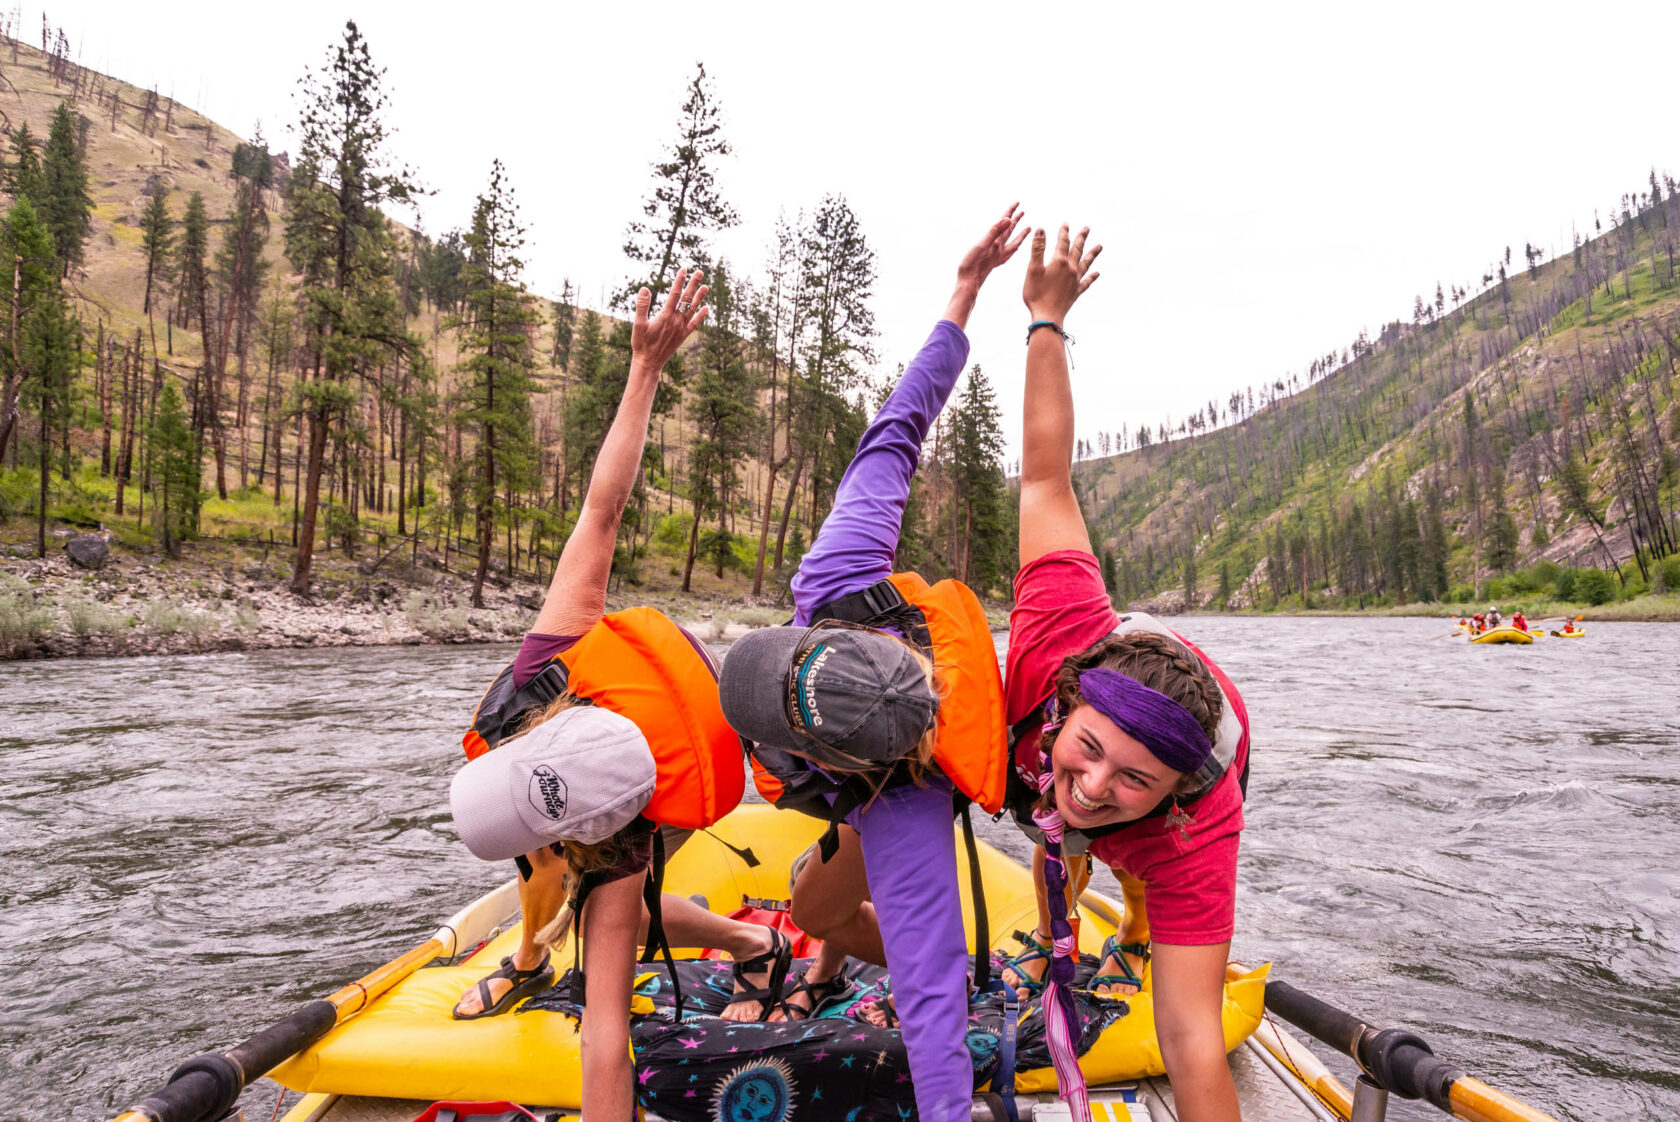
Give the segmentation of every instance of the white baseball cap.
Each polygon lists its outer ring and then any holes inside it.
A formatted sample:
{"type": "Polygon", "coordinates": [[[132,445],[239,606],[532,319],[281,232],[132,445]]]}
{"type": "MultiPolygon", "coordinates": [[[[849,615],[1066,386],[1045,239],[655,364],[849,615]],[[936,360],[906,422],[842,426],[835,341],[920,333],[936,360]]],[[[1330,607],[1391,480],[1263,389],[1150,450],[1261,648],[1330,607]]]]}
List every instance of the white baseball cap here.
{"type": "Polygon", "coordinates": [[[595,706],[580,706],[565,710],[525,734],[504,742],[459,770],[451,787],[451,811],[460,838],[475,855],[484,860],[506,860],[563,840],[595,845],[629,824],[651,801],[657,768],[651,748],[638,726],[622,715],[595,706]]]}

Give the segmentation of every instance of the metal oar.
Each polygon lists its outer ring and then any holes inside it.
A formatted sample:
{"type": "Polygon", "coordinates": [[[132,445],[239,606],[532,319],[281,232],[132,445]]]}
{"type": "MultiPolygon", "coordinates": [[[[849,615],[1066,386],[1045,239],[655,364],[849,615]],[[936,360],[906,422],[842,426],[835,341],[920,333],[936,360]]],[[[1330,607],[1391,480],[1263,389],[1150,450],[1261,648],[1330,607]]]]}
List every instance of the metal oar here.
{"type": "Polygon", "coordinates": [[[464,941],[460,933],[484,930],[486,912],[501,908],[504,915],[517,891],[511,880],[502,890],[487,895],[454,915],[426,942],[324,998],[307,1003],[282,1020],[223,1052],[201,1054],[179,1067],[161,1089],[129,1107],[115,1122],[207,1122],[224,1117],[247,1085],[312,1044],[427,963],[457,953],[464,941]]]}
{"type": "Polygon", "coordinates": [[[1383,1122],[1389,1093],[1406,1098],[1423,1098],[1444,1112],[1468,1122],[1558,1122],[1554,1117],[1528,1106],[1467,1075],[1460,1067],[1436,1057],[1422,1037],[1398,1028],[1377,1028],[1282,981],[1266,982],[1265,1008],[1322,1042],[1351,1056],[1362,1070],[1348,1109],[1352,1122],[1383,1122]]]}

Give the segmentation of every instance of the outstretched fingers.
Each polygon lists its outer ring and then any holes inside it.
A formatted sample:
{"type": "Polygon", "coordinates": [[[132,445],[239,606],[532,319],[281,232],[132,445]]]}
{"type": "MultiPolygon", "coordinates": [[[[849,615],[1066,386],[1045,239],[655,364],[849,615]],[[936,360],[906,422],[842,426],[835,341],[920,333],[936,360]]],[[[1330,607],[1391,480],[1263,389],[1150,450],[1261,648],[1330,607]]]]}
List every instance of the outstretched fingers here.
{"type": "Polygon", "coordinates": [[[1070,227],[1064,223],[1060,228],[1058,236],[1056,252],[1057,256],[1065,258],[1070,256],[1070,227]]]}
{"type": "MultiPolygon", "coordinates": [[[[668,313],[676,313],[677,305],[685,298],[682,294],[687,283],[692,279],[686,270],[679,268],[674,277],[660,312],[660,318],[664,319],[668,313]]],[[[697,270],[694,276],[698,276],[697,270]]]]}
{"type": "Polygon", "coordinates": [[[1029,261],[1031,268],[1043,269],[1047,237],[1045,229],[1039,228],[1033,231],[1031,255],[1029,261]]]}
{"type": "Polygon", "coordinates": [[[686,333],[691,333],[698,328],[711,309],[702,303],[709,292],[709,286],[701,285],[693,293],[691,307],[696,308],[686,318],[686,333]]]}
{"type": "Polygon", "coordinates": [[[634,310],[634,323],[639,326],[648,324],[652,298],[652,294],[648,288],[642,287],[637,294],[634,310]]]}

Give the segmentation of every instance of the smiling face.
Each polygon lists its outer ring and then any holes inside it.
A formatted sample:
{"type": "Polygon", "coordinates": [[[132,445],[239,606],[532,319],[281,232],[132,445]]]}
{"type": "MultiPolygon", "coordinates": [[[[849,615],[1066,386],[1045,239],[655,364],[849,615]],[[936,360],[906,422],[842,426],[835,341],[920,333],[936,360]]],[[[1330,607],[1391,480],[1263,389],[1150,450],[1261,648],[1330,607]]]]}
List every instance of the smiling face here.
{"type": "Polygon", "coordinates": [[[1088,703],[1074,709],[1057,733],[1051,752],[1056,805],[1067,824],[1078,830],[1140,819],[1175,791],[1183,775],[1162,763],[1146,747],[1088,703]]]}

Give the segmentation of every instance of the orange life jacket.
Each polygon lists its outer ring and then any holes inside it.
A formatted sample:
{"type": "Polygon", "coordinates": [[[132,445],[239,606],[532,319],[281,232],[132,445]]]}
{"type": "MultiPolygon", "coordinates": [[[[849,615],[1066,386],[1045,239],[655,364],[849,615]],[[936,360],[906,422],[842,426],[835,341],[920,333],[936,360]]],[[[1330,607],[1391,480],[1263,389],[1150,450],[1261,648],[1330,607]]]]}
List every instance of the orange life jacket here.
{"type": "MultiPolygon", "coordinates": [[[[931,586],[916,573],[902,573],[816,610],[812,620],[834,619],[876,627],[893,626],[932,660],[943,691],[936,720],[934,759],[964,797],[995,815],[1002,807],[1007,777],[1008,754],[1002,679],[989,624],[976,595],[964,584],[950,579],[931,586]]],[[[767,801],[829,819],[830,811],[824,792],[834,793],[839,784],[787,753],[761,746],[751,748],[755,787],[767,801]]]]}
{"type": "Polygon", "coordinates": [[[725,721],[718,698],[717,671],[708,653],[662,613],[651,608],[637,607],[606,615],[572,646],[554,657],[531,681],[515,689],[509,664],[486,692],[462,741],[468,758],[476,758],[515,731],[526,714],[566,692],[628,718],[644,733],[657,763],[655,791],[642,816],[658,824],[694,830],[711,825],[736,807],[744,791],[743,742],[725,721]]]}

